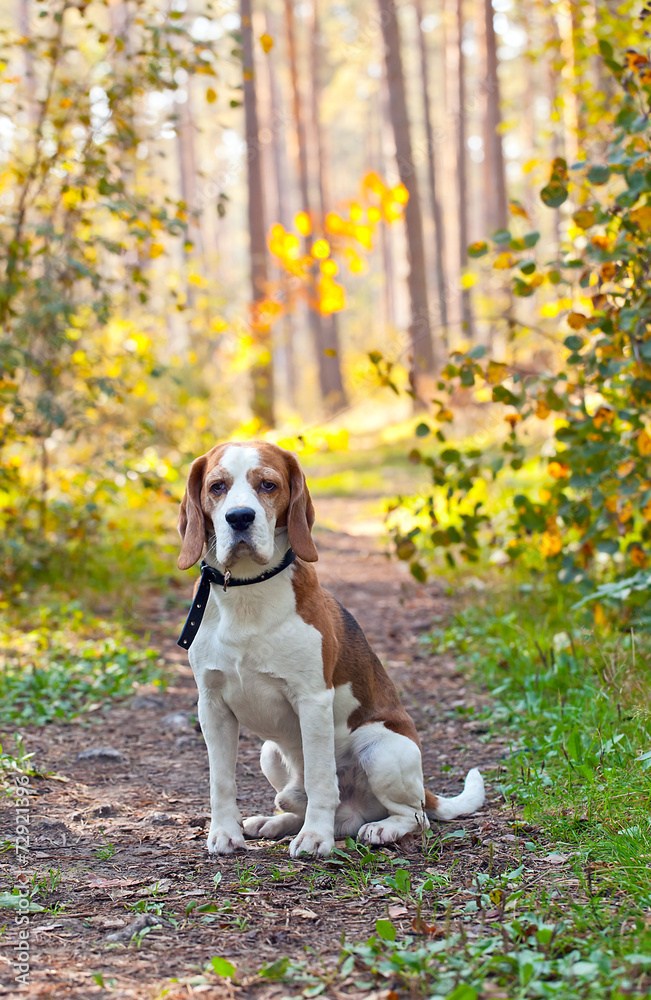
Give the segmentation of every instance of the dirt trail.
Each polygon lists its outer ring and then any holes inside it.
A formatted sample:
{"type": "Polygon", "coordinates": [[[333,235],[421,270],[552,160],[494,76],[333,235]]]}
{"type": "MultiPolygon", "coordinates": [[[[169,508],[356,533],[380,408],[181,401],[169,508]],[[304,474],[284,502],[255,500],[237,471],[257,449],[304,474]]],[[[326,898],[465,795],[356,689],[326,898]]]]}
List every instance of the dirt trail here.
{"type": "MultiPolygon", "coordinates": [[[[2,856],[2,875],[26,887],[34,873],[54,872],[54,885],[44,897],[48,910],[30,918],[30,986],[17,987],[12,976],[12,944],[16,937],[11,911],[1,911],[7,924],[0,961],[0,985],[8,996],[88,998],[107,995],[151,1000],[167,987],[166,997],[233,996],[232,988],[200,973],[215,954],[226,958],[241,970],[255,970],[286,955],[304,959],[306,946],[325,957],[338,955],[342,929],[350,940],[365,940],[373,931],[376,919],[387,914],[387,890],[375,885],[354,889],[344,867],[311,862],[289,863],[286,846],[252,841],[245,856],[211,859],[204,850],[208,809],[208,764],[202,737],[194,729],[195,688],[185,655],[175,644],[185,608],[169,609],[169,595],[160,595],[150,609],[152,644],[160,646],[176,673],[164,696],[144,694],[82,723],[27,730],[25,743],[38,768],[64,779],[32,779],[31,848],[27,862],[19,868],[13,851],[2,856]],[[76,758],[83,750],[109,747],[120,756],[112,760],[76,758]],[[137,944],[124,942],[137,918],[152,921],[137,944]],[[162,922],[131,909],[138,904],[152,911],[163,902],[162,922]],[[154,902],[148,889],[159,882],[154,902]]],[[[361,507],[343,499],[319,501],[319,524],[345,524],[348,530],[318,530],[320,580],[355,615],[395,681],[423,739],[426,786],[444,794],[457,794],[468,767],[495,768],[506,747],[482,741],[482,728],[465,712],[483,697],[469,687],[448,657],[432,656],[418,637],[451,610],[437,585],[418,586],[404,565],[389,560],[369,532],[374,528],[361,507]]],[[[438,852],[427,858],[412,837],[387,855],[403,855],[413,873],[428,868],[452,873],[451,893],[487,867],[491,842],[493,871],[500,869],[500,852],[509,855],[513,839],[490,786],[487,805],[479,814],[463,821],[467,838],[443,842],[438,852]]],[[[273,793],[258,769],[258,739],[241,733],[238,764],[239,803],[244,815],[273,810],[273,793]]],[[[273,996],[293,993],[287,986],[250,982],[243,995],[273,996]]],[[[2,837],[11,839],[16,819],[9,808],[4,815],[2,837]]],[[[394,923],[408,928],[413,915],[393,909],[394,923]]]]}

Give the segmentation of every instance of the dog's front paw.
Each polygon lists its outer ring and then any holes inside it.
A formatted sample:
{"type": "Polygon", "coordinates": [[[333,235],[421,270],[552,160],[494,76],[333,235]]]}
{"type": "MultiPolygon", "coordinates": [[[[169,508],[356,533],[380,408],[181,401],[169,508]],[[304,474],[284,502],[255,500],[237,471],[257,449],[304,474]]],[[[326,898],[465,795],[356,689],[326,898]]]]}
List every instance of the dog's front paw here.
{"type": "Polygon", "coordinates": [[[329,855],[334,847],[334,836],[333,832],[319,832],[314,830],[302,829],[290,844],[289,851],[291,857],[298,857],[303,854],[324,857],[329,855]]]}
{"type": "Polygon", "coordinates": [[[369,846],[381,846],[399,841],[407,834],[413,832],[417,827],[415,823],[411,818],[397,817],[389,817],[383,820],[366,824],[361,827],[358,832],[358,839],[363,843],[369,846]]]}
{"type": "Polygon", "coordinates": [[[222,827],[211,827],[207,841],[207,848],[210,854],[231,854],[238,850],[246,850],[244,838],[239,827],[233,830],[227,830],[222,827]]]}
{"type": "Polygon", "coordinates": [[[272,816],[257,816],[245,819],[243,825],[245,836],[255,839],[263,838],[267,839],[278,840],[290,835],[296,835],[301,827],[302,817],[289,813],[283,813],[272,816]]]}

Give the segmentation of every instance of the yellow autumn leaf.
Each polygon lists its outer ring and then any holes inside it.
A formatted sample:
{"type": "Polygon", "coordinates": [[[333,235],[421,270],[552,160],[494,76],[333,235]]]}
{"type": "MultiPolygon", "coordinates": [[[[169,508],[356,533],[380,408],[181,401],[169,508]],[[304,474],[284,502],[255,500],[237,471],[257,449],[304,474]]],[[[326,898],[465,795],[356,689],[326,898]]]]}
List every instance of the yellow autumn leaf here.
{"type": "Polygon", "coordinates": [[[569,474],[569,467],[566,465],[553,460],[548,467],[548,472],[553,478],[557,479],[566,478],[569,474]]]}
{"type": "Polygon", "coordinates": [[[608,407],[603,406],[598,408],[593,417],[593,422],[596,429],[600,429],[605,424],[611,426],[615,418],[615,411],[608,407]]]}
{"type": "Polygon", "coordinates": [[[571,329],[577,330],[582,328],[586,325],[587,317],[583,314],[576,312],[571,312],[567,318],[567,322],[571,329]]]}
{"type": "Polygon", "coordinates": [[[585,230],[591,227],[595,221],[595,213],[594,209],[583,209],[576,212],[573,217],[575,224],[580,228],[585,230]]]}
{"type": "Polygon", "coordinates": [[[624,503],[619,513],[619,519],[622,524],[626,524],[632,519],[633,515],[633,506],[631,501],[624,503]]]}
{"type": "Polygon", "coordinates": [[[540,419],[546,419],[549,415],[551,411],[547,403],[543,400],[538,400],[536,408],[535,415],[540,419]]]}
{"type": "Polygon", "coordinates": [[[389,193],[394,201],[401,205],[406,205],[409,198],[409,194],[406,187],[402,182],[391,189],[389,193]]]}
{"type": "Polygon", "coordinates": [[[616,496],[609,496],[605,501],[604,505],[607,511],[614,514],[617,510],[617,505],[618,501],[616,496]]]}
{"type": "Polygon", "coordinates": [[[262,48],[265,54],[268,54],[272,48],[274,44],[274,40],[269,34],[265,32],[260,36],[259,40],[262,48]]]}
{"type": "Polygon", "coordinates": [[[217,97],[216,91],[212,88],[208,88],[206,91],[206,99],[207,103],[211,104],[215,102],[217,97]]]}
{"type": "Polygon", "coordinates": [[[637,439],[638,452],[643,456],[648,456],[651,452],[651,435],[644,429],[639,435],[637,439]]]}
{"type": "Polygon", "coordinates": [[[510,269],[515,263],[515,259],[511,253],[506,251],[499,254],[496,258],[493,264],[493,269],[510,269]]]}
{"type": "Polygon", "coordinates": [[[509,423],[512,429],[519,422],[522,420],[522,416],[516,413],[514,414],[507,414],[504,418],[505,422],[509,423]]]}
{"type": "Polygon", "coordinates": [[[539,549],[542,555],[546,558],[552,557],[558,554],[562,548],[562,541],[560,535],[556,532],[547,531],[543,533],[539,546],[539,549]]]}
{"type": "Polygon", "coordinates": [[[617,475],[621,478],[625,478],[634,470],[636,463],[634,459],[630,459],[622,462],[617,466],[617,475]]]}
{"type": "Polygon", "coordinates": [[[319,302],[318,303],[319,309],[322,314],[330,314],[339,311],[345,307],[345,296],[344,289],[334,281],[332,277],[323,276],[318,283],[319,302]]]}
{"type": "Polygon", "coordinates": [[[629,550],[631,561],[637,568],[644,568],[647,564],[647,557],[641,545],[635,543],[629,550]]]}
{"type": "Polygon", "coordinates": [[[544,503],[548,502],[551,499],[552,495],[551,491],[543,487],[539,489],[539,499],[544,503]]]}
{"type": "Polygon", "coordinates": [[[149,254],[150,258],[154,259],[160,256],[164,253],[164,245],[157,243],[152,243],[149,250],[149,254]]]}
{"type": "Polygon", "coordinates": [[[490,385],[494,385],[498,384],[503,380],[507,373],[507,366],[503,363],[490,360],[486,373],[486,378],[490,385]]]}
{"type": "Polygon", "coordinates": [[[310,235],[311,231],[311,222],[308,213],[304,211],[299,211],[295,217],[295,224],[298,231],[301,235],[306,236],[310,235]]]}
{"type": "Polygon", "coordinates": [[[600,604],[595,604],[593,610],[593,618],[596,625],[603,625],[606,620],[606,615],[603,608],[600,604]]]}
{"type": "Polygon", "coordinates": [[[631,221],[637,225],[644,234],[651,233],[651,205],[644,205],[635,209],[631,212],[629,217],[631,221]]]}
{"type": "Polygon", "coordinates": [[[329,243],[324,239],[319,239],[312,245],[311,252],[313,257],[319,260],[323,260],[328,257],[330,250],[329,243]]]}
{"type": "Polygon", "coordinates": [[[615,264],[611,261],[607,261],[601,266],[600,271],[600,276],[602,280],[607,281],[614,277],[616,272],[616,268],[615,264]]]}

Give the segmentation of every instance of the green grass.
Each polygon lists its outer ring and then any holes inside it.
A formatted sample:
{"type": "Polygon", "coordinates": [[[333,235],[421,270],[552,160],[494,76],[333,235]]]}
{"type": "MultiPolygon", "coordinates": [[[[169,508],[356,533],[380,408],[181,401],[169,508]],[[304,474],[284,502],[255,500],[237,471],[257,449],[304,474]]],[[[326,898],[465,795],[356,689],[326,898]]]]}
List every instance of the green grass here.
{"type": "Polygon", "coordinates": [[[44,606],[31,613],[31,622],[3,624],[0,630],[0,724],[46,723],[56,720],[69,720],[94,711],[113,699],[128,696],[139,684],[148,683],[163,686],[165,679],[163,664],[156,651],[142,648],[140,640],[115,622],[107,622],[71,604],[59,606],[44,606]]]}
{"type": "Polygon", "coordinates": [[[628,633],[597,636],[577,626],[558,599],[558,593],[542,586],[535,592],[508,593],[466,610],[431,639],[434,651],[453,650],[472,670],[477,681],[489,689],[492,703],[485,716],[492,730],[510,734],[512,752],[501,781],[502,793],[520,809],[525,820],[542,825],[550,838],[593,867],[602,891],[609,891],[634,907],[651,907],[651,758],[643,759],[651,744],[651,714],[649,710],[650,648],[648,637],[628,633]]]}

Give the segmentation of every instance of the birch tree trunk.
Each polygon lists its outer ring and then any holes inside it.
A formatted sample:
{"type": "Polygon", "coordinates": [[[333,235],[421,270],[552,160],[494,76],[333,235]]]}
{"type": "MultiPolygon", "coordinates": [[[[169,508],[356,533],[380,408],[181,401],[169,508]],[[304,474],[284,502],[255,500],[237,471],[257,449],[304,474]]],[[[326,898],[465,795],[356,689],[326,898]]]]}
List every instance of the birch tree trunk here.
{"type": "Polygon", "coordinates": [[[265,426],[274,426],[273,392],[273,367],[269,324],[265,321],[257,307],[266,296],[268,279],[267,270],[267,254],[262,172],[262,159],[260,152],[254,57],[251,0],[240,0],[243,64],[243,80],[248,187],[248,224],[250,241],[251,313],[251,326],[257,357],[251,370],[252,386],[252,410],[265,426]]]}
{"type": "Polygon", "coordinates": [[[395,0],[378,0],[383,39],[389,97],[389,107],[396,149],[397,162],[400,179],[407,189],[409,196],[405,211],[405,221],[408,245],[409,267],[408,281],[411,309],[410,335],[412,356],[411,361],[411,379],[413,391],[418,392],[419,375],[435,372],[437,361],[435,355],[431,332],[427,287],[423,232],[419,192],[412,150],[401,50],[400,34],[395,0]]]}

